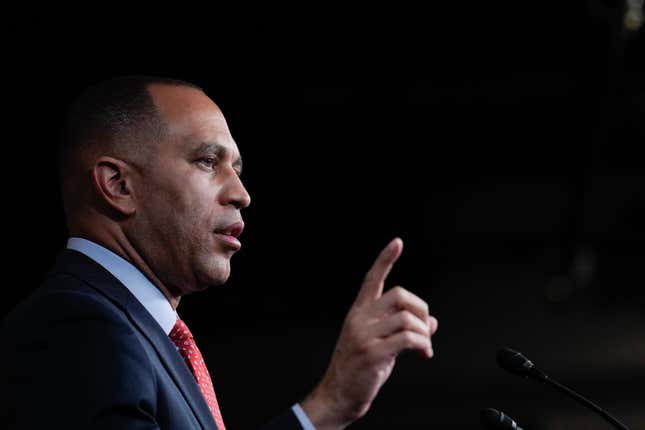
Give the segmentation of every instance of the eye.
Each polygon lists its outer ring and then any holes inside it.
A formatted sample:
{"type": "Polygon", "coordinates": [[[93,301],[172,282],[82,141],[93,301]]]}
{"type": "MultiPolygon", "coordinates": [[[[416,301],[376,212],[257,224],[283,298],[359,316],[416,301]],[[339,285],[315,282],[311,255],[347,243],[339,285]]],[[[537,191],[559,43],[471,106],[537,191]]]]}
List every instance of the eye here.
{"type": "Polygon", "coordinates": [[[216,158],[212,157],[205,157],[198,160],[197,160],[200,164],[210,169],[214,169],[217,161],[216,158]]]}

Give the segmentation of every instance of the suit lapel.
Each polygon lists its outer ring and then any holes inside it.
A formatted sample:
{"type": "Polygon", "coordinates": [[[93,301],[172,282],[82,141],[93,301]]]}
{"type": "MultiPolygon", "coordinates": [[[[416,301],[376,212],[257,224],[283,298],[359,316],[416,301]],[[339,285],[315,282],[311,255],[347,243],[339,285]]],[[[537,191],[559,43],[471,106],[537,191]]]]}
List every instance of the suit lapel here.
{"type": "Polygon", "coordinates": [[[149,341],[157,352],[166,369],[182,393],[203,428],[209,430],[217,430],[212,415],[196,382],[194,377],[186,365],[172,342],[151,315],[120,281],[113,276],[104,268],[82,253],[72,250],[66,249],[61,252],[51,273],[66,273],[71,274],[79,278],[112,301],[115,305],[125,312],[132,323],[149,341]]]}

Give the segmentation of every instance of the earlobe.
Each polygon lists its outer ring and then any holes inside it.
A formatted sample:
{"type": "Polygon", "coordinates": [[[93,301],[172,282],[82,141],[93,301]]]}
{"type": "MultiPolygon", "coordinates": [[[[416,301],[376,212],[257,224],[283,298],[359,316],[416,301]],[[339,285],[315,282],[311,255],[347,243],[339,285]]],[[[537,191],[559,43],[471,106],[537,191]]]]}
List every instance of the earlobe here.
{"type": "Polygon", "coordinates": [[[121,160],[115,158],[103,156],[97,159],[93,166],[92,173],[93,184],[100,199],[119,213],[126,216],[134,214],[135,208],[131,187],[131,180],[129,166],[121,160]]]}

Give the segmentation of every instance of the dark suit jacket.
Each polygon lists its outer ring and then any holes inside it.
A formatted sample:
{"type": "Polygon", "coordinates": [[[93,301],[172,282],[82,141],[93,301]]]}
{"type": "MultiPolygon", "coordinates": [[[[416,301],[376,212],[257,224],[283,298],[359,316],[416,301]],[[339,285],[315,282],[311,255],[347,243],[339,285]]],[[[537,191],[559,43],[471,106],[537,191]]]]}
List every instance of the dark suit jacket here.
{"type": "MultiPolygon", "coordinates": [[[[111,274],[84,254],[71,250],[63,250],[42,286],[4,318],[0,331],[0,427],[15,429],[177,429],[186,430],[199,429],[216,430],[216,425],[192,374],[166,334],[138,300],[111,274]]],[[[302,429],[296,417],[288,410],[263,429],[302,429]]]]}

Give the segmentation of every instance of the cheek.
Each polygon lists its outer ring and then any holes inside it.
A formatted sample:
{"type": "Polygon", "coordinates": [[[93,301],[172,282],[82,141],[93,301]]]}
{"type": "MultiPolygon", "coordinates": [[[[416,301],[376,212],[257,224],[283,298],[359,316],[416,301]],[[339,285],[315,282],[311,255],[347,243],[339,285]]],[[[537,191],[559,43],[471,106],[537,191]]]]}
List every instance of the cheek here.
{"type": "Polygon", "coordinates": [[[172,216],[174,213],[179,219],[185,217],[199,211],[200,202],[202,199],[198,189],[191,185],[190,180],[178,182],[170,181],[153,184],[148,190],[147,197],[153,202],[153,208],[161,211],[172,216]]]}
{"type": "Polygon", "coordinates": [[[182,194],[177,196],[177,211],[187,220],[191,220],[194,222],[199,222],[203,228],[205,222],[212,224],[214,220],[212,219],[213,209],[214,208],[212,195],[210,196],[202,190],[194,190],[190,191],[187,189],[182,194]]]}
{"type": "Polygon", "coordinates": [[[218,215],[217,211],[211,197],[203,193],[194,192],[178,195],[173,203],[174,213],[170,215],[173,219],[170,221],[180,226],[185,235],[195,240],[194,246],[197,246],[205,240],[209,241],[216,238],[213,234],[218,215]]]}
{"type": "MultiPolygon", "coordinates": [[[[217,215],[215,207],[216,197],[216,191],[206,175],[199,176],[183,173],[175,176],[183,180],[177,181],[161,177],[156,181],[150,184],[145,191],[144,202],[145,211],[148,219],[159,233],[166,236],[182,237],[183,240],[200,239],[213,228],[217,215]]],[[[192,246],[187,243],[183,246],[192,246]]]]}
{"type": "Polygon", "coordinates": [[[193,216],[205,218],[211,223],[215,222],[218,215],[218,196],[219,188],[204,178],[201,178],[201,181],[194,181],[191,183],[186,183],[186,186],[181,190],[176,198],[181,199],[181,203],[185,210],[192,212],[193,216]]]}

